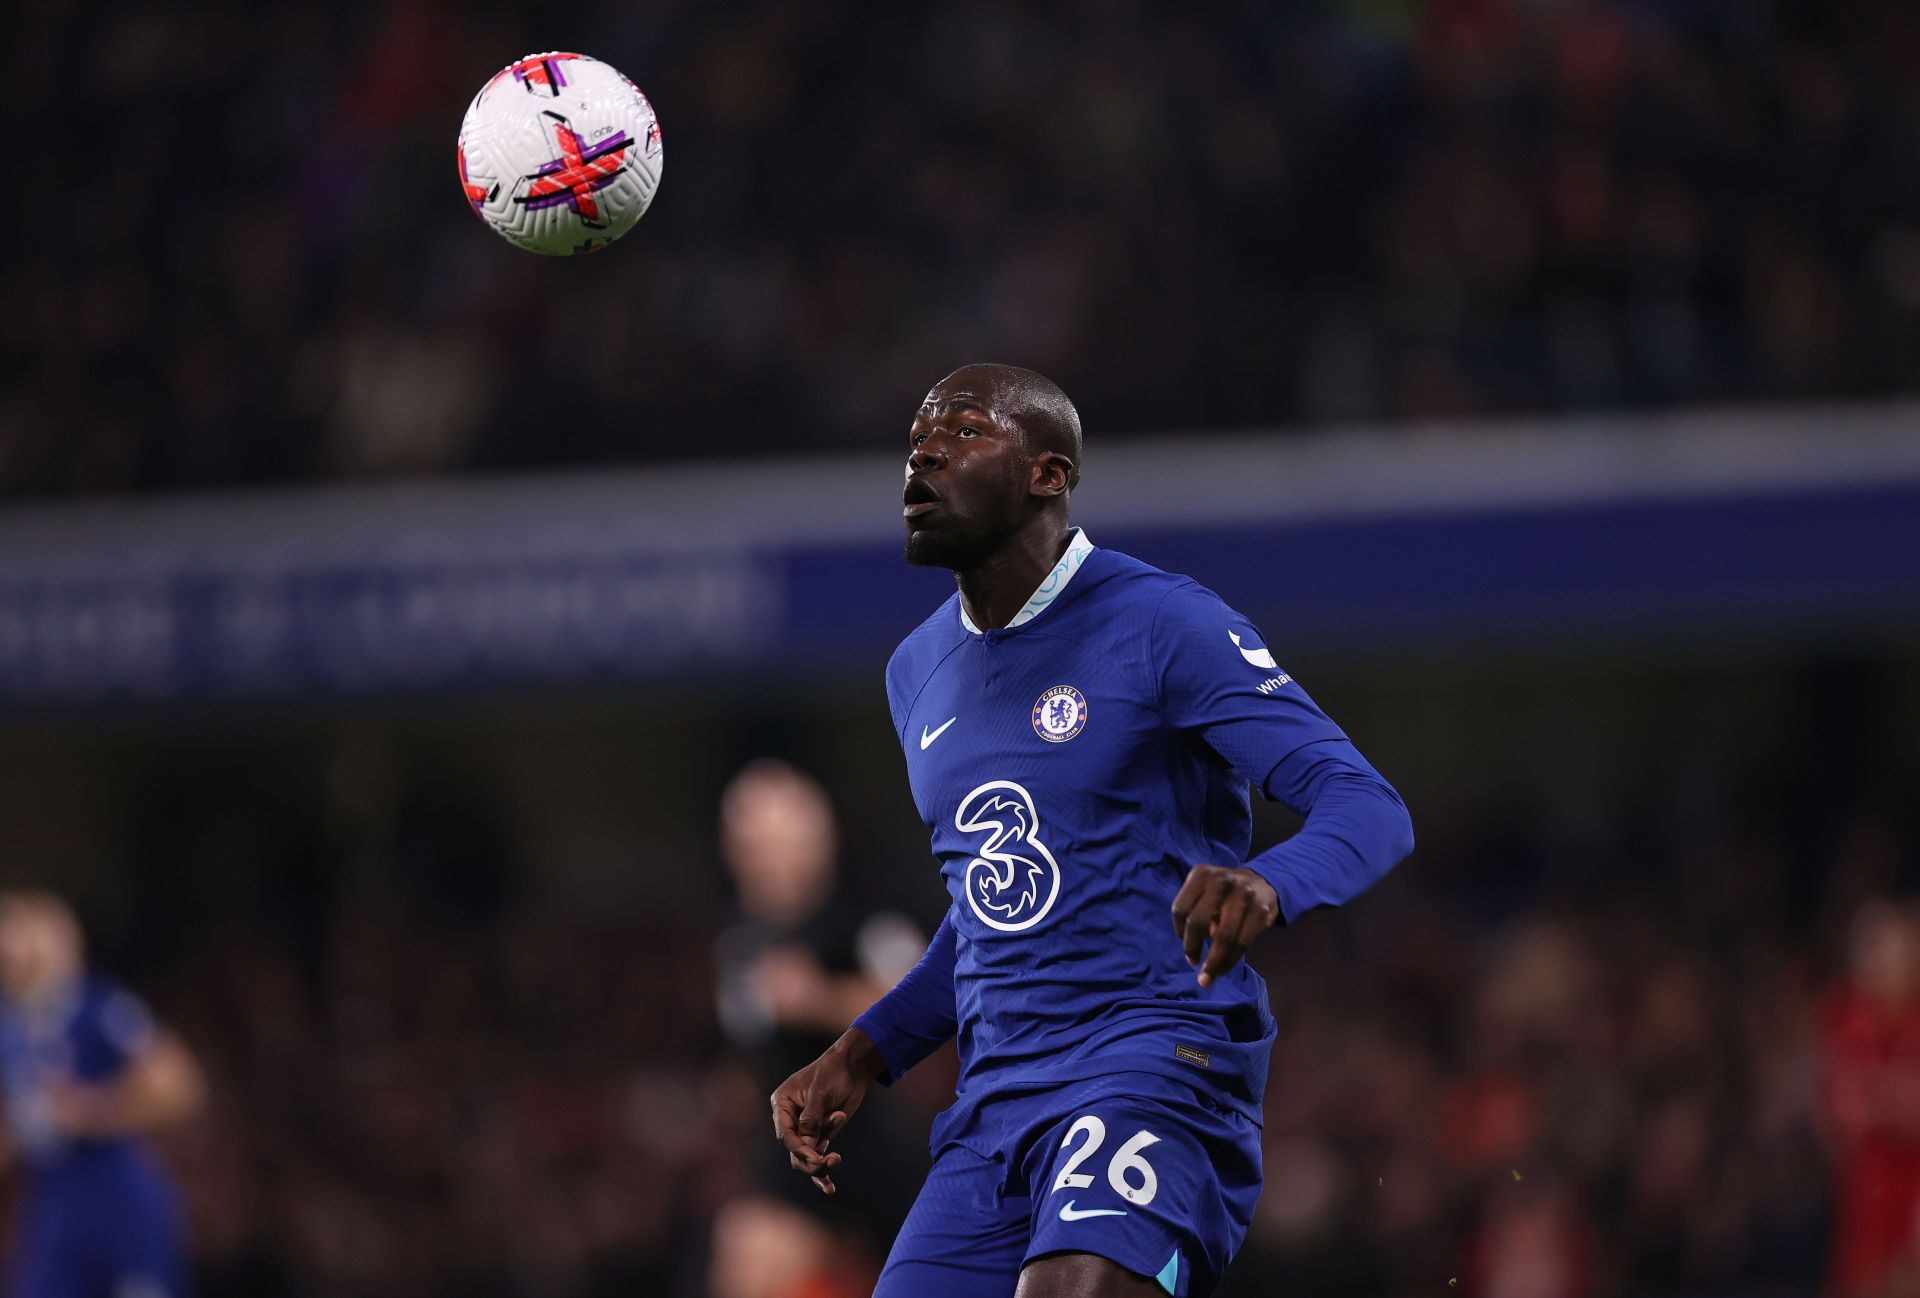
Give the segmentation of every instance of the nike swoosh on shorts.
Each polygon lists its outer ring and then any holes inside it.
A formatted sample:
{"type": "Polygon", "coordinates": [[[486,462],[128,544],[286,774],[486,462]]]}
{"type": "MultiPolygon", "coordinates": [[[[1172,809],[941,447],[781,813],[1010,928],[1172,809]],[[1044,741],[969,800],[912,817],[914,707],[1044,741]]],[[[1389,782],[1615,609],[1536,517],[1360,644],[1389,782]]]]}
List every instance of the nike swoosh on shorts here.
{"type": "Polygon", "coordinates": [[[1109,1216],[1128,1215],[1125,1210],[1075,1210],[1074,1201],[1070,1200],[1058,1211],[1060,1220],[1069,1222],[1088,1218],[1109,1216]]]}

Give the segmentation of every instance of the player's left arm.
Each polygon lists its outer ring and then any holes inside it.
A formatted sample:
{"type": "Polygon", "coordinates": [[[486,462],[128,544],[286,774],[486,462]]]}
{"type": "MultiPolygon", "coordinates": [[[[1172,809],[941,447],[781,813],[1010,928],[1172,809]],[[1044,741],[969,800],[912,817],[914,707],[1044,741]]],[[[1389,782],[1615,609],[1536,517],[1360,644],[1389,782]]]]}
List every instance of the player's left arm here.
{"type": "Polygon", "coordinates": [[[799,944],[776,946],[756,959],[752,972],[753,984],[775,1024],[835,1036],[897,985],[914,967],[929,944],[927,938],[910,919],[897,913],[881,912],[861,923],[853,943],[859,964],[858,972],[837,973],[829,970],[817,954],[799,944]]]}
{"type": "Polygon", "coordinates": [[[90,1081],[69,1079],[53,1087],[49,1097],[52,1121],[67,1136],[83,1139],[109,1139],[150,1134],[178,1124],[194,1115],[204,1102],[204,1076],[190,1049],[174,1033],[154,1023],[140,1002],[124,992],[115,992],[101,1013],[101,1030],[106,1046],[118,1064],[105,1079],[90,1081]]]}
{"type": "Polygon", "coordinates": [[[1204,987],[1231,968],[1261,931],[1317,907],[1343,904],[1367,889],[1413,850],[1412,822],[1402,799],[1290,675],[1280,669],[1252,624],[1198,585],[1184,585],[1167,595],[1157,612],[1150,632],[1162,705],[1171,724],[1198,737],[1271,800],[1280,801],[1305,818],[1301,831],[1241,866],[1195,864],[1172,905],[1175,930],[1204,987]]]}

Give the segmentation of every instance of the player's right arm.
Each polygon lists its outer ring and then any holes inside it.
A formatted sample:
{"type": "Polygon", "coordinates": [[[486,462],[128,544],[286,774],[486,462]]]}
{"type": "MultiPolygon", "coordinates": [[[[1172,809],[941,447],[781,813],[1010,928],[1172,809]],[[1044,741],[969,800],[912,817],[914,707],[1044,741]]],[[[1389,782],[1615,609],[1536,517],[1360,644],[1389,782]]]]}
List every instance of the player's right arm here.
{"type": "Polygon", "coordinates": [[[782,1083],[770,1097],[775,1135],[788,1152],[792,1168],[812,1178],[826,1194],[836,1192],[830,1173],[843,1157],[829,1151],[832,1140],[856,1112],[874,1082],[891,1083],[956,1033],[957,1023],[954,994],[955,934],[950,914],[941,924],[922,959],[895,987],[859,1017],[825,1053],[782,1083]]]}
{"type": "Polygon", "coordinates": [[[130,1047],[118,1073],[108,1081],[92,1083],[65,1080],[52,1087],[49,1098],[53,1124],[67,1136],[86,1139],[110,1139],[151,1134],[190,1118],[202,1105],[206,1086],[199,1066],[184,1042],[164,1028],[148,1027],[137,1044],[130,1047]]]}

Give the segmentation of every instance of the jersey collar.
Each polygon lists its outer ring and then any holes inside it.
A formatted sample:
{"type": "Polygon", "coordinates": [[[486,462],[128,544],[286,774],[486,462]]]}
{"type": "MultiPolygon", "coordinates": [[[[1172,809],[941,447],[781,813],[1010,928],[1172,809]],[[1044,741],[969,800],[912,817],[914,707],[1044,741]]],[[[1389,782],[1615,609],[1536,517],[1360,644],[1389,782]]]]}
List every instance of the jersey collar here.
{"type": "MultiPolygon", "coordinates": [[[[1059,596],[1095,548],[1083,528],[1071,528],[1069,545],[1060,559],[1005,629],[1011,630],[1033,620],[1059,596]]],[[[958,603],[959,614],[963,627],[969,634],[983,634],[966,613],[964,603],[958,603]]]]}

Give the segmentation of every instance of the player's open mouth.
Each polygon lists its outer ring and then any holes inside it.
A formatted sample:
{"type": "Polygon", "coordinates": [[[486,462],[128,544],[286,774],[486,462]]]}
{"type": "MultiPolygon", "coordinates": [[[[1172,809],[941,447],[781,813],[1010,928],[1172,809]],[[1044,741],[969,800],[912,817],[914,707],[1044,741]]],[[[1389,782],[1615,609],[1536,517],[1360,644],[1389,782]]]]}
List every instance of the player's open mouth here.
{"type": "Polygon", "coordinates": [[[937,494],[923,479],[913,478],[908,480],[904,493],[903,518],[914,518],[930,512],[938,507],[940,502],[937,494]]]}

